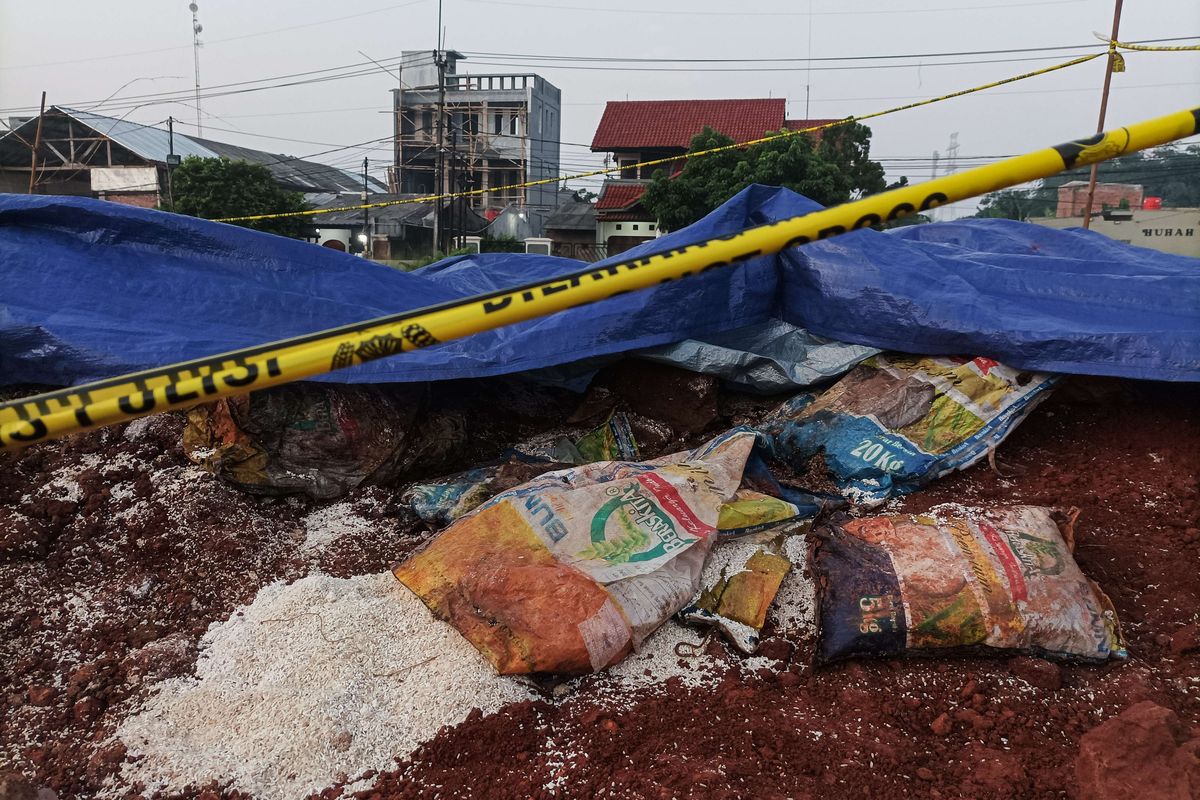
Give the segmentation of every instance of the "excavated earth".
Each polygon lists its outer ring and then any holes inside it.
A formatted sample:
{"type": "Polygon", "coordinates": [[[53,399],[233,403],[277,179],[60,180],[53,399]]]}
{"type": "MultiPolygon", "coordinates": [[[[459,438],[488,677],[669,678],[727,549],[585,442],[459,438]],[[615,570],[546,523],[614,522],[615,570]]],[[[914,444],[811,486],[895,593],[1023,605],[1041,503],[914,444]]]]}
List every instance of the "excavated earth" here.
{"type": "MultiPolygon", "coordinates": [[[[959,657],[861,662],[815,669],[808,662],[811,642],[769,626],[754,670],[716,639],[681,660],[706,663],[716,677],[699,685],[673,677],[614,698],[585,680],[566,702],[546,686],[543,699],[519,702],[445,728],[384,772],[346,776],[319,796],[374,798],[442,797],[1088,798],[1138,795],[1143,799],[1200,797],[1200,392],[1193,386],[1076,379],[1036,410],[997,452],[994,466],[985,462],[888,506],[891,511],[920,511],[945,502],[973,505],[1024,503],[1079,508],[1075,557],[1115,603],[1129,644],[1130,660],[1105,666],[1059,665],[1028,657],[959,657]]],[[[127,751],[113,733],[168,678],[194,672],[201,636],[270,584],[320,573],[341,578],[382,572],[424,543],[432,532],[399,502],[400,487],[360,487],[332,510],[352,512],[359,522],[328,534],[320,549],[305,547],[311,515],[322,508],[310,501],[245,495],[193,467],[181,450],[182,417],[161,415],[0,456],[0,776],[0,795],[6,797],[139,797],[143,787],[121,783],[127,751]]],[[[572,408],[549,400],[534,413],[486,420],[490,433],[461,466],[499,455],[507,446],[550,431],[572,408]]],[[[712,408],[690,407],[693,418],[673,423],[689,442],[754,417],[772,404],[767,400],[725,395],[712,408]]],[[[176,797],[246,797],[215,775],[211,782],[175,792],[176,797]]]]}

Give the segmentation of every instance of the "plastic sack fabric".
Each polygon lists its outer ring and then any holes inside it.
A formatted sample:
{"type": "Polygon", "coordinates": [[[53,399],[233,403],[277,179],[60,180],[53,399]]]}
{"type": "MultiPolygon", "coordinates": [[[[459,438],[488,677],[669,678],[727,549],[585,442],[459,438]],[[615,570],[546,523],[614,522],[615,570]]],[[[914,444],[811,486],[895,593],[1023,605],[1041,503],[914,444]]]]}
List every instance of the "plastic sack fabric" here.
{"type": "Polygon", "coordinates": [[[421,519],[436,525],[445,526],[465,515],[500,492],[512,488],[548,471],[563,468],[564,464],[513,453],[507,462],[474,468],[452,475],[411,485],[401,496],[401,501],[410,506],[421,519]]]}
{"type": "Polygon", "coordinates": [[[950,472],[970,466],[999,444],[1052,390],[1057,377],[1012,369],[988,359],[924,358],[882,354],[864,362],[819,396],[801,393],[759,423],[764,445],[773,456],[802,472],[818,454],[845,497],[855,504],[873,506],[892,496],[910,492],[950,472]]]}
{"type": "Polygon", "coordinates": [[[779,546],[776,541],[768,544],[737,551],[738,557],[722,567],[719,577],[711,586],[705,585],[699,594],[678,615],[685,622],[716,628],[743,653],[752,654],[757,650],[768,610],[792,564],[785,556],[778,552],[779,546]]]}
{"type": "MultiPolygon", "coordinates": [[[[1019,368],[1168,380],[1200,380],[1200,260],[1133,247],[1083,230],[1062,231],[1002,220],[959,220],[879,232],[864,230],[553,315],[321,376],[331,382],[404,382],[487,376],[535,369],[715,335],[776,319],[842,343],[932,355],[978,352],[1019,368]]],[[[454,258],[408,273],[314,245],[204,220],[84,198],[0,194],[0,278],[7,290],[0,302],[0,383],[76,384],[269,342],[575,271],[583,262],[526,254],[490,254],[454,258]]],[[[600,264],[640,257],[819,209],[819,205],[787,189],[749,186],[696,224],[638,246],[600,264]]]]}
{"type": "Polygon", "coordinates": [[[880,352],[876,348],[839,342],[817,336],[781,320],[773,319],[761,323],[697,339],[689,339],[674,344],[637,352],[638,358],[673,365],[719,378],[739,388],[765,394],[792,391],[838,377],[865,359],[880,352]]]}
{"type": "Polygon", "coordinates": [[[734,430],[695,450],[643,463],[601,462],[546,474],[522,486],[496,496],[443,531],[425,549],[394,569],[394,574],[438,616],[457,628],[502,674],[544,673],[575,674],[594,672],[619,661],[694,595],[714,535],[721,505],[734,496],[755,437],[751,431],[734,430]]]}
{"type": "Polygon", "coordinates": [[[825,662],[861,656],[890,656],[914,652],[945,652],[952,649],[981,648],[1029,652],[1052,657],[1090,661],[1127,657],[1112,603],[1080,570],[1049,508],[1025,506],[990,509],[936,509],[928,515],[872,517],[841,521],[818,529],[813,566],[818,579],[819,659],[825,662]]]}
{"type": "Polygon", "coordinates": [[[183,440],[185,455],[211,473],[242,490],[256,494],[277,495],[304,493],[316,499],[333,499],[364,483],[385,483],[415,468],[436,469],[464,445],[466,432],[460,421],[450,416],[428,416],[423,413],[421,391],[416,387],[346,387],[300,383],[272,388],[193,407],[188,411],[183,440]]]}

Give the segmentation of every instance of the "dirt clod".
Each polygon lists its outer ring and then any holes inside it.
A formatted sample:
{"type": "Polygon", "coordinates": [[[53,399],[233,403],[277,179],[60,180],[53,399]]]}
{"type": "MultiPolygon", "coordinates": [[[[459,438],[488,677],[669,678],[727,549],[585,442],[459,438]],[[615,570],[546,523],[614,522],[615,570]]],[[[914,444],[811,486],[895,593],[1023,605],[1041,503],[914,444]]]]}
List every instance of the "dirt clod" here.
{"type": "Polygon", "coordinates": [[[1136,796],[1144,800],[1188,800],[1200,796],[1200,738],[1189,739],[1177,714],[1171,710],[1147,701],[1135,705],[1089,731],[1081,738],[1079,755],[1076,761],[1077,797],[1098,800],[1114,800],[1136,796]]]}

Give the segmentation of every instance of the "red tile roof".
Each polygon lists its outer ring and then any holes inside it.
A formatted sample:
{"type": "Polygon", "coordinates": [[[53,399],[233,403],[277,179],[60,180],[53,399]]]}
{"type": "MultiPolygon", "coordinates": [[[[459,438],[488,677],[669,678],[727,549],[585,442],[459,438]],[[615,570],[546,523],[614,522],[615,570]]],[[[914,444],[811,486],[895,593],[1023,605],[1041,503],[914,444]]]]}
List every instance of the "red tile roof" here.
{"type": "Polygon", "coordinates": [[[629,212],[619,211],[617,212],[602,212],[597,215],[597,221],[608,222],[654,222],[656,218],[653,214],[645,211],[639,212],[629,212]]]}
{"type": "Polygon", "coordinates": [[[610,151],[627,149],[688,148],[691,138],[708,126],[740,142],[756,139],[766,132],[783,129],[786,113],[786,102],[783,98],[763,99],[637,101],[608,101],[592,143],[592,151],[610,151]]]}
{"type": "Polygon", "coordinates": [[[600,196],[595,205],[596,211],[615,210],[626,210],[639,201],[646,188],[646,184],[640,183],[631,183],[612,181],[606,181],[602,188],[600,196]]]}
{"type": "MultiPolygon", "coordinates": [[[[796,131],[805,130],[805,129],[833,123],[838,120],[826,119],[812,119],[808,120],[800,119],[794,120],[785,120],[786,129],[796,131]]],[[[815,139],[819,139],[824,131],[811,131],[810,134],[815,139]]]]}

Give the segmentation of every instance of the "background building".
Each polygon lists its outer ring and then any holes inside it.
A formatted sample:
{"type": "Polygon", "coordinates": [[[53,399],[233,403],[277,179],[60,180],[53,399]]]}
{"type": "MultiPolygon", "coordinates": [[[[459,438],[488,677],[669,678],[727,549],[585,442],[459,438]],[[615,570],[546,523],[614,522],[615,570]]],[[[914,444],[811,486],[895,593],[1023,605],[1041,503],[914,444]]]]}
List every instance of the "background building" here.
{"type": "MultiPolygon", "coordinates": [[[[1140,209],[1143,204],[1143,187],[1139,185],[1097,182],[1092,202],[1092,213],[1097,214],[1106,208],[1119,208],[1140,209]]],[[[1056,217],[1082,217],[1087,206],[1088,181],[1075,180],[1061,185],[1057,191],[1057,200],[1056,217]]]]}
{"type": "MultiPolygon", "coordinates": [[[[1115,183],[1096,183],[1089,229],[1119,241],[1167,253],[1200,258],[1200,208],[1163,208],[1161,197],[1144,197],[1142,185],[1115,183]]],[[[1058,229],[1081,227],[1087,202],[1087,181],[1072,181],[1057,188],[1058,199],[1055,217],[1029,218],[1028,222],[1058,229]]]]}
{"type": "MultiPolygon", "coordinates": [[[[1154,209],[1115,209],[1111,208],[1091,216],[1090,230],[1120,241],[1162,252],[1200,258],[1200,208],[1154,209]]],[[[1082,226],[1082,216],[1031,218],[1029,222],[1048,227],[1062,229],[1082,226]]]]}
{"type": "MultiPolygon", "coordinates": [[[[207,158],[223,157],[267,166],[279,187],[308,195],[373,193],[387,190],[381,182],[368,178],[365,188],[362,175],[303,159],[237,146],[154,127],[55,105],[45,112],[37,152],[37,172],[34,193],[61,195],[91,196],[117,202],[151,208],[161,205],[167,193],[167,163],[169,154],[207,158]]],[[[38,121],[34,116],[0,137],[0,191],[23,193],[29,190],[32,152],[38,121]]]]}
{"type": "Polygon", "coordinates": [[[455,190],[484,190],[470,200],[472,207],[487,219],[493,219],[507,206],[517,206],[527,216],[533,236],[542,236],[545,220],[557,206],[557,183],[517,189],[521,183],[560,176],[561,93],[557,87],[535,74],[500,74],[458,75],[457,64],[465,58],[454,50],[444,50],[444,94],[438,90],[437,51],[407,51],[402,54],[401,87],[393,90],[394,128],[394,164],[390,178],[392,191],[404,194],[445,194],[455,190]],[[438,112],[443,103],[441,175],[439,171],[438,112]]]}
{"type": "Polygon", "coordinates": [[[708,127],[740,143],[757,139],[769,131],[798,130],[823,124],[832,120],[787,120],[786,100],[782,98],[753,99],[629,101],[608,101],[590,148],[596,152],[606,152],[620,169],[619,177],[605,180],[595,207],[598,244],[606,246],[608,255],[614,255],[657,235],[657,220],[640,203],[646,185],[656,172],[665,169],[670,176],[682,170],[692,138],[708,127]],[[679,159],[669,164],[637,168],[633,164],[658,159],[679,159]]]}

